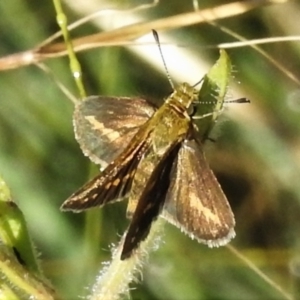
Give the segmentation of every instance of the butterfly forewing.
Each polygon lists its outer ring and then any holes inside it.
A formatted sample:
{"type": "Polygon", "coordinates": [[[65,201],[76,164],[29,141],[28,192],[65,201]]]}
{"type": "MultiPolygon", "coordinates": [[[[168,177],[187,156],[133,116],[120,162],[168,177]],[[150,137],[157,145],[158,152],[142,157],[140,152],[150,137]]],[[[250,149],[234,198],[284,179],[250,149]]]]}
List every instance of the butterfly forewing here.
{"type": "Polygon", "coordinates": [[[218,246],[223,245],[230,241],[235,235],[233,227],[235,223],[233,214],[226,198],[217,180],[208,165],[201,147],[195,140],[185,140],[179,152],[171,172],[172,178],[166,200],[164,211],[164,217],[193,238],[210,246],[218,246]]]}
{"type": "Polygon", "coordinates": [[[177,155],[181,144],[174,140],[174,143],[161,159],[160,161],[152,173],[146,185],[140,198],[132,218],[125,240],[121,257],[121,259],[125,259],[131,255],[132,251],[138,247],[139,243],[146,238],[150,230],[152,222],[157,218],[164,204],[170,183],[170,174],[174,160],[177,155]]]}
{"type": "Polygon", "coordinates": [[[116,159],[123,151],[137,132],[140,127],[153,115],[155,108],[145,100],[138,98],[124,98],[91,96],[77,105],[74,114],[73,120],[76,139],[77,139],[84,154],[88,156],[94,163],[101,164],[103,168],[110,162],[116,159]]]}
{"type": "Polygon", "coordinates": [[[101,173],[82,187],[65,201],[62,206],[62,210],[68,210],[79,211],[97,206],[102,206],[106,204],[121,200],[127,195],[131,188],[132,181],[134,177],[137,167],[140,161],[149,147],[151,142],[147,134],[144,139],[133,139],[132,144],[128,146],[124,152],[114,161],[110,163],[106,169],[101,173]]]}

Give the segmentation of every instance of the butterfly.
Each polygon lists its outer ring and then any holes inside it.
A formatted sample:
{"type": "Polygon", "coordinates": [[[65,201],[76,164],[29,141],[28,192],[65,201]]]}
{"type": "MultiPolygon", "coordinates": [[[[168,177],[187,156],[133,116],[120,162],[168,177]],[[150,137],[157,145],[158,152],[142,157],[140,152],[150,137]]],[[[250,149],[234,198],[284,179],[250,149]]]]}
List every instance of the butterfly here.
{"type": "MultiPolygon", "coordinates": [[[[147,236],[155,219],[160,215],[190,236],[211,247],[224,245],[235,236],[234,228],[235,222],[231,208],[215,176],[207,163],[203,149],[203,144],[223,105],[225,90],[219,100],[212,92],[207,95],[214,100],[204,101],[203,94],[187,83],[183,83],[174,88],[173,92],[159,108],[145,100],[140,98],[93,96],[87,98],[76,106],[73,119],[76,137],[84,154],[97,164],[104,166],[103,171],[84,185],[64,202],[61,209],[77,212],[128,199],[127,216],[131,221],[125,239],[121,255],[122,260],[130,257],[132,253],[147,236]],[[207,110],[203,114],[203,106],[207,110]]],[[[211,88],[210,77],[206,75],[202,85],[211,88]]],[[[226,52],[222,49],[220,59],[228,58],[226,52]]],[[[220,94],[219,88],[216,93],[220,94]]]]}

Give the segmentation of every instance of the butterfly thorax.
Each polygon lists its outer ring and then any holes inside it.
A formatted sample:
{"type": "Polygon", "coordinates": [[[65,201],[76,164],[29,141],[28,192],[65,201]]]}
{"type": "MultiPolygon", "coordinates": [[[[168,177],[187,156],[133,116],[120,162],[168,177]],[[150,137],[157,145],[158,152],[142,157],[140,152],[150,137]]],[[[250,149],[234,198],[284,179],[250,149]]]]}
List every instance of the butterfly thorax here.
{"type": "Polygon", "coordinates": [[[140,133],[149,135],[147,149],[137,168],[136,173],[133,180],[132,187],[129,197],[128,209],[127,210],[129,216],[132,214],[136,207],[136,205],[151,175],[158,164],[173,148],[176,145],[182,142],[189,132],[191,121],[188,110],[194,100],[195,102],[196,93],[195,89],[186,83],[183,83],[175,89],[173,93],[167,98],[165,102],[144,125],[137,135],[137,137],[140,133]]]}

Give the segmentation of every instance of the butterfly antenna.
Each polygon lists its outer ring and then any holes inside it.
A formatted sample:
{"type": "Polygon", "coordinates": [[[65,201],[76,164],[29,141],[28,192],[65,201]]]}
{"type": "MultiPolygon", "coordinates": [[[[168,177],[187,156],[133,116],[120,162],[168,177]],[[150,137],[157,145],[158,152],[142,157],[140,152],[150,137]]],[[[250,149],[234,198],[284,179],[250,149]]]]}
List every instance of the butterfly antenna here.
{"type": "Polygon", "coordinates": [[[195,83],[192,87],[195,87],[201,83],[204,79],[204,77],[202,77],[199,81],[195,83]]]}
{"type": "Polygon", "coordinates": [[[153,35],[159,49],[159,50],[163,63],[166,73],[168,80],[170,84],[174,91],[175,88],[173,83],[169,72],[165,61],[164,58],[162,51],[161,46],[159,39],[159,37],[157,31],[153,30],[152,31],[153,35]]]}
{"type": "Polygon", "coordinates": [[[246,98],[237,98],[239,99],[230,100],[226,100],[225,102],[226,104],[229,103],[250,103],[250,100],[246,98]]]}

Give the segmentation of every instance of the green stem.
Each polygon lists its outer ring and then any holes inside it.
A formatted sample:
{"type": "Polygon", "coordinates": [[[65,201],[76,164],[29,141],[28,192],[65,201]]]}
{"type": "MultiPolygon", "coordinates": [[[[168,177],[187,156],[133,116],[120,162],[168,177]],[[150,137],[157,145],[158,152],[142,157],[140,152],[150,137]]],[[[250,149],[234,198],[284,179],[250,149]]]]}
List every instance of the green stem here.
{"type": "Polygon", "coordinates": [[[160,218],[152,224],[150,232],[146,240],[142,242],[139,246],[133,253],[130,258],[123,260],[119,259],[123,248],[123,244],[126,233],[125,232],[116,250],[114,250],[110,264],[100,271],[97,280],[92,289],[93,293],[89,298],[91,300],[100,300],[104,299],[117,300],[123,298],[123,296],[129,294],[129,284],[133,281],[137,281],[137,277],[141,272],[141,268],[148,258],[149,252],[157,247],[161,239],[161,232],[165,222],[162,218],[160,218]]]}
{"type": "Polygon", "coordinates": [[[57,22],[62,31],[63,35],[66,45],[70,63],[70,68],[74,78],[81,98],[85,98],[86,94],[84,86],[82,80],[82,73],[80,64],[78,60],[77,59],[75,52],[73,48],[73,45],[68,28],[68,23],[66,15],[64,14],[60,0],[53,0],[53,3],[56,11],[57,17],[56,15],[57,22]]]}
{"type": "Polygon", "coordinates": [[[0,248],[0,273],[1,277],[4,276],[8,282],[22,291],[22,293],[25,293],[34,299],[43,300],[50,300],[55,299],[53,295],[54,291],[38,279],[32,274],[27,271],[15,258],[12,252],[5,246],[1,245],[0,248]]]}

